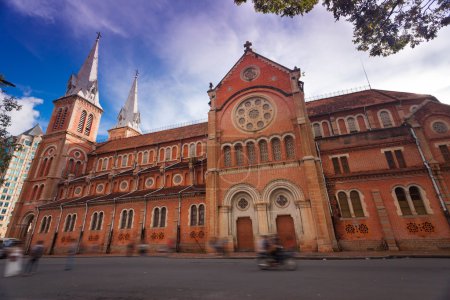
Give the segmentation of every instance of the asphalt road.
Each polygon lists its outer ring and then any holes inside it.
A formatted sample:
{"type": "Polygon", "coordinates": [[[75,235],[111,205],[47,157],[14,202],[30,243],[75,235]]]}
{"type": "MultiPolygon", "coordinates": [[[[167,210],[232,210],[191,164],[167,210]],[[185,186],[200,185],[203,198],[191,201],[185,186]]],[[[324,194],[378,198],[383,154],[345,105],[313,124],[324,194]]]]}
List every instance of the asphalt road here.
{"type": "MultiPolygon", "coordinates": [[[[37,273],[28,277],[0,277],[0,300],[23,299],[173,299],[261,299],[365,299],[450,300],[450,259],[407,259],[335,260],[299,260],[297,271],[274,270],[259,271],[253,259],[184,259],[153,257],[112,257],[84,258],[76,258],[74,270],[64,271],[65,258],[42,258],[37,273]]],[[[5,260],[0,260],[0,275],[4,270],[5,260]]]]}

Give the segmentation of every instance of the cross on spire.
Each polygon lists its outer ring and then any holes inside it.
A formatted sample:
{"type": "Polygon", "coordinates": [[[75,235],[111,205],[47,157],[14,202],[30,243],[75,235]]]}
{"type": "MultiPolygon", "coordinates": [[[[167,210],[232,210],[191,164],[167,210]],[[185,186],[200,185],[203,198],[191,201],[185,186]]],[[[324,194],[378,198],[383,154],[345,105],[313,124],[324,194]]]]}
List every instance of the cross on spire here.
{"type": "Polygon", "coordinates": [[[102,36],[100,32],[97,32],[97,40],[96,38],[97,42],[102,36]]]}
{"type": "Polygon", "coordinates": [[[248,41],[246,41],[246,43],[244,45],[245,48],[245,52],[250,51],[252,51],[252,47],[251,49],[252,43],[248,41]]]}
{"type": "Polygon", "coordinates": [[[135,78],[138,78],[139,73],[138,69],[136,69],[135,76],[135,78]]]}

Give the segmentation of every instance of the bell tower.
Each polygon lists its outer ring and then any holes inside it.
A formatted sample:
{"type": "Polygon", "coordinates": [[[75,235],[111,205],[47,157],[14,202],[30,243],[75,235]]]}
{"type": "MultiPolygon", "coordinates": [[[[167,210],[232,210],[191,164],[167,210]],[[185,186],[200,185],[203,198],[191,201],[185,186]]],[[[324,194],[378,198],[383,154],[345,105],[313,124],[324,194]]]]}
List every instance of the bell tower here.
{"type": "Polygon", "coordinates": [[[96,40],[87,58],[77,74],[72,74],[68,82],[66,91],[64,96],[53,101],[54,107],[46,132],[36,152],[36,156],[31,165],[28,177],[24,183],[22,192],[15,208],[8,232],[8,236],[13,236],[23,239],[27,237],[28,228],[36,218],[37,211],[36,207],[56,199],[57,185],[70,173],[67,169],[70,154],[80,162],[79,173],[86,173],[87,154],[94,149],[101,116],[103,111],[99,103],[98,82],[98,57],[99,41],[101,36],[98,32],[96,40]]]}

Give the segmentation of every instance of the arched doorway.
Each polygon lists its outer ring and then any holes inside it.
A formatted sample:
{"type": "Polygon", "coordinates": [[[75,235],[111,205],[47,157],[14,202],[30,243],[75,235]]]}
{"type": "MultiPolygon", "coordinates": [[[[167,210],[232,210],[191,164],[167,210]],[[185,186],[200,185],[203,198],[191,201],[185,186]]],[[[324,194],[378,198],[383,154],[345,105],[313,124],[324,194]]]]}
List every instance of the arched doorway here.
{"type": "Polygon", "coordinates": [[[19,239],[20,239],[23,241],[30,235],[28,234],[31,230],[32,224],[34,219],[34,215],[32,214],[28,214],[30,215],[25,216],[21,224],[22,224],[21,227],[22,227],[20,233],[19,239]]]}
{"type": "Polygon", "coordinates": [[[276,217],[276,221],[277,233],[281,241],[281,243],[285,249],[293,250],[296,249],[297,244],[295,230],[294,222],[293,218],[289,215],[279,215],[276,217]]]}
{"type": "Polygon", "coordinates": [[[254,251],[254,238],[253,234],[252,221],[250,217],[239,217],[236,222],[237,236],[237,251],[254,251]]]}

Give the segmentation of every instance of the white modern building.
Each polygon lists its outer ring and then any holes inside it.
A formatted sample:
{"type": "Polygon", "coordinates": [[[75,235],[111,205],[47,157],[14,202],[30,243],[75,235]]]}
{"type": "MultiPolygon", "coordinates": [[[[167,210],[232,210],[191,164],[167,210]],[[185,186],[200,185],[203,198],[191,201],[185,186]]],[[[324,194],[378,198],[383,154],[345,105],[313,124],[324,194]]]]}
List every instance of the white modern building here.
{"type": "Polygon", "coordinates": [[[3,176],[4,181],[0,188],[0,237],[4,237],[16,202],[18,199],[21,192],[23,183],[27,176],[38,145],[40,143],[43,132],[39,125],[37,125],[32,128],[15,137],[14,137],[16,144],[22,145],[16,150],[14,150],[13,155],[9,163],[8,167],[3,176]]]}

